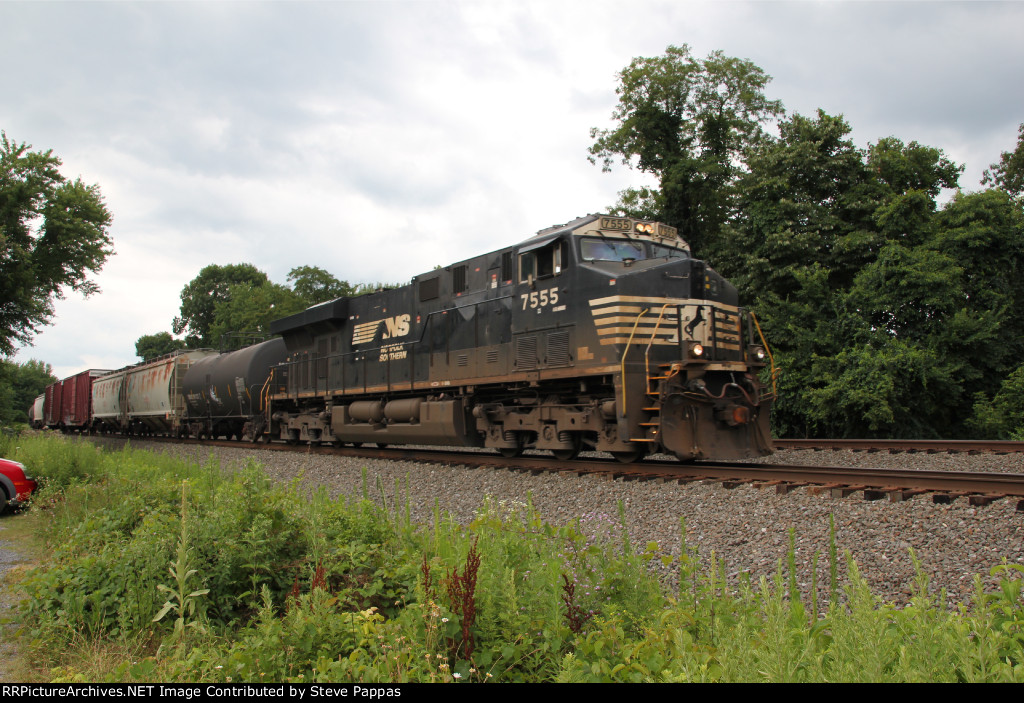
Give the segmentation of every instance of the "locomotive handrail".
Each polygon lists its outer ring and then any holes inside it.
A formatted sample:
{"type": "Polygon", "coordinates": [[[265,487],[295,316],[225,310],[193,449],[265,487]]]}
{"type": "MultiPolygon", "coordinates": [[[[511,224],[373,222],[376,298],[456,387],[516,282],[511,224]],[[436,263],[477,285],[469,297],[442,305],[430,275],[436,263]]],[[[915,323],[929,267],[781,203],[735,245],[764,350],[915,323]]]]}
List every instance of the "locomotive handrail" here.
{"type": "Polygon", "coordinates": [[[626,358],[628,354],[628,350],[631,345],[638,325],[641,317],[649,311],[649,308],[644,308],[637,316],[628,340],[622,354],[621,365],[620,363],[621,383],[623,388],[622,399],[622,417],[626,417],[627,394],[625,391],[625,381],[626,375],[625,370],[626,358]]]}
{"type": "Polygon", "coordinates": [[[773,396],[777,396],[777,392],[776,381],[778,372],[775,366],[773,355],[761,329],[755,313],[752,310],[748,312],[757,330],[759,336],[769,358],[770,362],[770,375],[772,383],[772,390],[773,396]]]}

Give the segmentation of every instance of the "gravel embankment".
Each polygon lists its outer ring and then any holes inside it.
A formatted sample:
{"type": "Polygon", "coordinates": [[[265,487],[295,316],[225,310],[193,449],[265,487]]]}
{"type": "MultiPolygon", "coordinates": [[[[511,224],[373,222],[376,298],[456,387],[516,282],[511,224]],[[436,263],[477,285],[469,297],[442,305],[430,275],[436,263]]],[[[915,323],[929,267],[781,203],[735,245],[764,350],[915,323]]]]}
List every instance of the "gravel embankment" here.
{"type": "MultiPolygon", "coordinates": [[[[497,469],[481,469],[264,451],[256,456],[273,478],[288,482],[301,475],[310,486],[325,485],[332,495],[360,493],[364,466],[371,496],[378,496],[381,484],[391,506],[396,480],[400,483],[399,505],[404,505],[406,475],[413,520],[430,520],[435,499],[459,520],[467,523],[488,496],[497,501],[531,501],[547,521],[560,524],[581,516],[596,523],[616,519],[618,500],[624,502],[631,539],[636,546],[656,540],[664,552],[680,553],[680,518],[686,518],[687,544],[697,547],[704,563],[713,555],[724,561],[730,577],[747,570],[755,578],[774,575],[780,560],[786,562],[790,527],[795,531],[796,559],[802,588],[810,589],[813,554],[818,553],[818,591],[824,593],[828,586],[829,516],[834,516],[839,554],[849,551],[875,594],[887,601],[906,603],[916,578],[910,552],[912,548],[935,593],[945,588],[952,603],[969,601],[973,594],[973,576],[980,573],[988,584],[996,582],[988,572],[1004,560],[1024,565],[1024,513],[1015,512],[1016,499],[1005,499],[985,507],[971,507],[961,498],[948,505],[934,505],[926,495],[905,502],[863,501],[859,493],[841,500],[799,489],[786,495],[746,486],[728,490],[712,483],[625,482],[587,476],[518,473],[497,469]]],[[[769,462],[903,468],[1024,472],[1024,455],[946,455],[786,451],[769,458],[769,462]]],[[[203,461],[213,452],[228,466],[254,456],[253,450],[160,445],[155,449],[203,461]]]]}

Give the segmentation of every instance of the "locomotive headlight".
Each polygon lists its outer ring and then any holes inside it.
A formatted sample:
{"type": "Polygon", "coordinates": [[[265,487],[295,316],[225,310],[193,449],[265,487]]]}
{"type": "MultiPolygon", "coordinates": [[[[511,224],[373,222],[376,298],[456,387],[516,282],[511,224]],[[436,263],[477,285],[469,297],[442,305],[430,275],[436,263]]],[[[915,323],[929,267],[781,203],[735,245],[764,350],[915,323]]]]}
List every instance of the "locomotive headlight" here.
{"type": "Polygon", "coordinates": [[[703,358],[704,356],[705,350],[702,344],[694,342],[690,345],[689,349],[689,353],[692,358],[703,358]]]}
{"type": "Polygon", "coordinates": [[[641,233],[652,234],[654,230],[653,224],[647,223],[637,223],[636,228],[637,232],[641,233]]]}
{"type": "Polygon", "coordinates": [[[758,362],[763,362],[767,356],[766,351],[763,347],[755,346],[750,349],[751,356],[758,362]]]}

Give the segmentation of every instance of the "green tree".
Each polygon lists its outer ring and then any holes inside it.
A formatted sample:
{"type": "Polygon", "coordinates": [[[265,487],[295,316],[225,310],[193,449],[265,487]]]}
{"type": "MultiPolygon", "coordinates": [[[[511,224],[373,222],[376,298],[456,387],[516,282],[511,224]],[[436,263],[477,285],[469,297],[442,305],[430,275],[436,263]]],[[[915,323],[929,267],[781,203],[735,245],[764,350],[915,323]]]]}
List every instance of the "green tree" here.
{"type": "Polygon", "coordinates": [[[136,343],[136,354],[144,361],[148,361],[180,349],[184,349],[186,345],[184,340],[175,339],[169,332],[164,331],[149,335],[144,335],[139,338],[136,343]]]}
{"type": "Polygon", "coordinates": [[[711,255],[717,269],[736,283],[744,300],[751,301],[770,294],[782,300],[794,294],[822,268],[830,286],[847,286],[857,271],[880,247],[871,215],[877,205],[863,151],[855,147],[849,137],[850,127],[844,119],[820,111],[812,118],[796,114],[779,123],[779,139],[762,140],[748,155],[748,171],[736,181],[736,214],[725,227],[720,246],[711,255]]]}
{"type": "Polygon", "coordinates": [[[37,360],[30,360],[24,363],[18,363],[5,359],[0,359],[0,424],[5,425],[16,422],[28,422],[27,411],[38,395],[42,394],[48,385],[58,380],[53,374],[51,365],[37,360]]]}
{"type": "Polygon", "coordinates": [[[173,319],[172,330],[175,335],[185,335],[186,346],[190,348],[211,347],[215,346],[217,341],[212,331],[217,307],[231,300],[233,286],[241,284],[248,284],[255,287],[268,283],[268,276],[251,264],[234,264],[225,266],[210,265],[202,269],[197,277],[188,283],[182,290],[180,316],[173,319]]]}
{"type": "Polygon", "coordinates": [[[711,244],[729,213],[729,188],[741,170],[747,151],[764,138],[763,124],[784,112],[780,101],[768,99],[763,92],[771,77],[750,61],[725,56],[715,51],[702,61],[693,57],[687,45],[668,47],[664,56],[634,59],[618,76],[618,104],[611,117],[618,125],[610,130],[591,129],[590,162],[601,160],[604,170],[609,170],[615,159],[659,178],[659,189],[630,189],[620,194],[619,212],[656,218],[677,226],[696,252],[711,244]]]}
{"type": "Polygon", "coordinates": [[[28,145],[10,141],[5,132],[0,132],[0,354],[11,354],[16,344],[28,344],[40,328],[53,318],[53,299],[62,299],[68,287],[88,296],[99,290],[89,276],[99,271],[113,250],[108,230],[112,220],[97,185],[85,185],[80,179],[70,181],[60,174],[61,160],[50,151],[36,152],[28,145]]]}
{"type": "Polygon", "coordinates": [[[269,325],[271,321],[302,311],[307,307],[296,293],[285,286],[267,281],[261,284],[241,283],[229,287],[227,296],[216,307],[210,331],[212,346],[222,350],[235,349],[269,337],[269,325]]]}
{"type": "Polygon", "coordinates": [[[1013,272],[1012,217],[990,198],[960,197],[941,211],[935,201],[942,188],[954,187],[962,168],[945,158],[940,150],[887,137],[863,150],[852,145],[846,120],[819,111],[814,118],[795,115],[779,123],[779,138],[762,140],[748,155],[748,172],[736,180],[735,215],[724,229],[723,246],[716,255],[716,267],[737,283],[745,300],[752,303],[784,369],[774,420],[776,431],[784,435],[853,436],[956,436],[965,432],[973,392],[985,387],[991,395],[1005,371],[1010,344],[1000,339],[1012,285],[999,271],[1013,272]],[[1003,261],[995,255],[1001,248],[1007,253],[1003,261]]]}
{"type": "Polygon", "coordinates": [[[1017,145],[1013,152],[1003,152],[999,162],[993,164],[984,172],[982,183],[994,185],[1015,196],[1024,195],[1024,122],[1019,127],[1019,133],[1017,145]]]}
{"type": "Polygon", "coordinates": [[[941,150],[919,144],[915,141],[906,144],[894,137],[887,137],[869,146],[867,160],[869,169],[888,190],[892,195],[900,195],[918,191],[925,193],[931,198],[935,199],[943,188],[952,189],[958,187],[958,179],[965,168],[947,159],[941,150]]]}
{"type": "Polygon", "coordinates": [[[1021,365],[1008,375],[996,394],[990,401],[983,393],[979,393],[976,398],[973,416],[969,422],[970,427],[979,435],[996,439],[1024,441],[1024,365],[1021,365]]]}
{"type": "Polygon", "coordinates": [[[353,295],[357,287],[351,285],[345,281],[341,281],[325,270],[315,266],[302,266],[291,269],[286,280],[291,284],[291,288],[306,307],[313,306],[340,297],[353,295]]]}

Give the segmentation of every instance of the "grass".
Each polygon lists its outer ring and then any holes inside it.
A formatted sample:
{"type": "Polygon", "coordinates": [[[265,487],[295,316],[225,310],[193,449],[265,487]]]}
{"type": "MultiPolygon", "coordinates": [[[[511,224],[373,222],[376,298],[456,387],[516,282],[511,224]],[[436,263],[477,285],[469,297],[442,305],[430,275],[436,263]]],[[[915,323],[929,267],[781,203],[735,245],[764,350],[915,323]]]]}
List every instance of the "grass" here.
{"type": "Polygon", "coordinates": [[[24,658],[17,678],[34,681],[187,682],[334,681],[383,682],[840,681],[1019,681],[1024,679],[1024,607],[1019,566],[999,567],[1000,588],[987,594],[979,587],[972,608],[950,609],[920,575],[911,605],[898,609],[875,598],[850,561],[841,584],[834,541],[828,555],[831,598],[822,603],[797,588],[794,534],[774,577],[728,587],[721,561],[685,545],[680,555],[662,554],[655,544],[635,548],[624,528],[624,515],[590,515],[564,525],[550,524],[527,503],[484,502],[471,524],[462,527],[437,506],[428,524],[412,524],[397,485],[391,503],[370,500],[386,492],[364,479],[361,494],[338,499],[272,484],[256,464],[229,473],[212,461],[196,465],[134,450],[103,454],[85,443],[25,437],[1,440],[0,451],[31,465],[43,484],[29,513],[8,521],[19,543],[33,544],[38,566],[19,572],[18,586],[27,597],[17,612],[24,658]],[[678,570],[678,590],[667,595],[648,567],[653,561],[678,570]]]}

